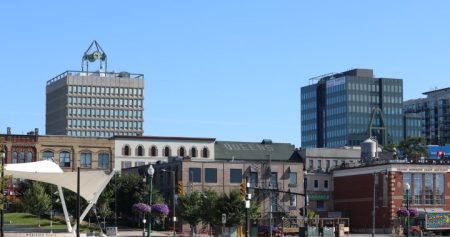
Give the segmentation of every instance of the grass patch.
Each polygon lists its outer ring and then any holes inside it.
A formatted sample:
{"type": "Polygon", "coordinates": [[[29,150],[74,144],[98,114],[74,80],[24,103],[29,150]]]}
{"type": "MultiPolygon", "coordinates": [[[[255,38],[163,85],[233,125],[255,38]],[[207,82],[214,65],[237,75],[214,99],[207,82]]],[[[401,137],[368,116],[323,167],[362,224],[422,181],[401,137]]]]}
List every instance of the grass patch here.
{"type": "MultiPolygon", "coordinates": [[[[33,226],[39,226],[39,222],[40,224],[40,228],[47,229],[51,229],[51,224],[50,226],[51,221],[49,218],[42,216],[41,215],[40,222],[38,216],[28,213],[5,213],[4,218],[5,216],[5,223],[8,223],[16,225],[33,226]]],[[[53,230],[61,229],[66,231],[67,227],[65,221],[57,218],[53,218],[52,225],[53,230]]],[[[82,231],[89,229],[84,225],[80,225],[82,231]]]]}

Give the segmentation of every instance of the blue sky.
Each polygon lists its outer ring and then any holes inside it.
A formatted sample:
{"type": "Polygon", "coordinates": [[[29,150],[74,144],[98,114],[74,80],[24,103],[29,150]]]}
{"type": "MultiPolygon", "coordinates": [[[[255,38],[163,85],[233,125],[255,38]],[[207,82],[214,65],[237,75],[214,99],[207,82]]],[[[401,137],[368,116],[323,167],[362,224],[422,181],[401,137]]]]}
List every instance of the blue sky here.
{"type": "Polygon", "coordinates": [[[288,142],[300,147],[300,87],[307,85],[309,78],[332,72],[339,72],[354,68],[373,68],[376,77],[404,78],[404,99],[423,97],[422,93],[436,87],[441,88],[450,86],[450,30],[450,1],[255,1],[199,1],[45,1],[9,1],[1,3],[0,28],[0,48],[1,88],[0,133],[5,133],[8,126],[14,133],[23,134],[36,128],[45,133],[45,91],[46,81],[67,70],[80,70],[82,54],[93,40],[97,40],[108,55],[108,69],[145,74],[145,135],[209,137],[225,140],[258,142],[266,138],[279,142],[288,142]]]}

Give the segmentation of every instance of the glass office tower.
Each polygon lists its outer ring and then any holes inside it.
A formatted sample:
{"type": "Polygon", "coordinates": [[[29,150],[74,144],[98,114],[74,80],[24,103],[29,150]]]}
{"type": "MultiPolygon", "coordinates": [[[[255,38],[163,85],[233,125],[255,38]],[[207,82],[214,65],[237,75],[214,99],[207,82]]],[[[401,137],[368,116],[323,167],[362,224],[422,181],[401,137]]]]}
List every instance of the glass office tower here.
{"type": "Polygon", "coordinates": [[[361,142],[371,136],[376,138],[380,144],[398,143],[403,137],[403,114],[402,110],[403,96],[403,79],[375,78],[371,69],[356,69],[339,73],[325,75],[310,79],[310,85],[301,88],[301,140],[302,147],[330,147],[359,146],[361,142]]]}

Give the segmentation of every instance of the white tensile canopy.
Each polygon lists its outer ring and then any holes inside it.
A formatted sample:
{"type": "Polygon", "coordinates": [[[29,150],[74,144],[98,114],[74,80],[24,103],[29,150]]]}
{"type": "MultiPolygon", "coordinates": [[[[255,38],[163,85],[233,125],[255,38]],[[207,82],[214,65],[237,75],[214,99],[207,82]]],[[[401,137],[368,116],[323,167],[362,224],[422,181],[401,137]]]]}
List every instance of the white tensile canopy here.
{"type": "MultiPolygon", "coordinates": [[[[73,229],[70,223],[62,191],[62,187],[63,187],[77,193],[77,172],[65,172],[55,163],[51,161],[45,160],[44,161],[16,164],[9,164],[5,165],[5,175],[10,175],[14,178],[26,179],[53,184],[58,186],[58,190],[63,207],[63,209],[69,232],[73,232],[74,228],[73,229]]],[[[88,212],[97,201],[100,195],[113,176],[115,172],[108,174],[104,171],[82,171],[80,174],[80,196],[86,200],[89,203],[82,215],[80,217],[80,221],[82,221],[88,212]]]]}

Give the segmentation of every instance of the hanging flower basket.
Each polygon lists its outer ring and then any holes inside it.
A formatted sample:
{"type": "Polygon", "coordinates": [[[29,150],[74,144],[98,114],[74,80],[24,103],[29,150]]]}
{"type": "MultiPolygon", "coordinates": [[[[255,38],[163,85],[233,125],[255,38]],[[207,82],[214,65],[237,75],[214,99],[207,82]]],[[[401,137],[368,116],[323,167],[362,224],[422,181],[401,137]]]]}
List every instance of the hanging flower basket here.
{"type": "Polygon", "coordinates": [[[152,214],[159,215],[166,217],[169,213],[169,209],[167,205],[165,204],[154,204],[153,206],[152,204],[151,210],[152,214]]]}
{"type": "Polygon", "coordinates": [[[145,203],[135,203],[137,204],[133,204],[132,209],[137,212],[144,214],[150,212],[151,210],[150,206],[145,203]]]}
{"type": "Polygon", "coordinates": [[[419,215],[419,211],[417,209],[413,208],[411,209],[402,209],[397,211],[397,216],[400,217],[418,217],[419,215]]]}
{"type": "Polygon", "coordinates": [[[415,209],[411,209],[407,210],[409,211],[409,216],[412,217],[418,217],[419,215],[419,211],[418,210],[414,208],[415,209]]]}
{"type": "Polygon", "coordinates": [[[397,216],[400,217],[405,217],[409,216],[409,211],[405,209],[401,209],[397,211],[397,216]]]}

